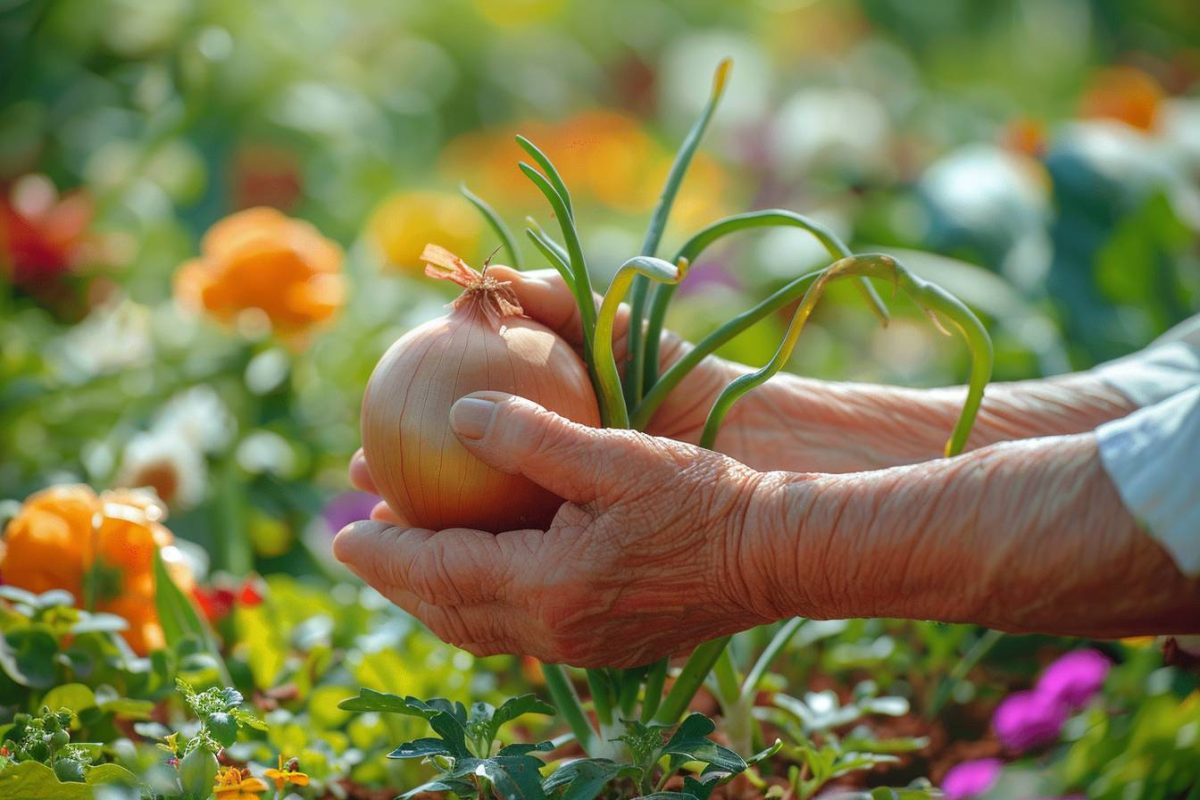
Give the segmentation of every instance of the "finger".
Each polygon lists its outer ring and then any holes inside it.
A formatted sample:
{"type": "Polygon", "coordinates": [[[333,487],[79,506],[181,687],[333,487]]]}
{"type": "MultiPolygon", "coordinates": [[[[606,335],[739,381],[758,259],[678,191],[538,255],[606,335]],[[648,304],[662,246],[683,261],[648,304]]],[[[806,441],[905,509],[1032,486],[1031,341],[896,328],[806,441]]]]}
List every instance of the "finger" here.
{"type": "Polygon", "coordinates": [[[396,512],[385,502],[381,501],[374,506],[369,516],[371,520],[379,521],[398,528],[407,528],[413,526],[409,522],[396,512]]]}
{"type": "Polygon", "coordinates": [[[349,470],[350,482],[355,488],[368,493],[378,495],[379,493],[369,471],[364,452],[360,447],[355,453],[350,461],[349,470]]]}
{"type": "Polygon", "coordinates": [[[397,591],[389,594],[388,599],[421,621],[441,640],[479,656],[518,653],[525,649],[530,638],[526,630],[526,618],[513,612],[509,607],[499,604],[467,606],[439,606],[424,601],[411,592],[397,591]]]}
{"type": "Polygon", "coordinates": [[[333,554],[369,584],[384,594],[407,591],[432,604],[446,606],[471,605],[495,601],[511,581],[516,561],[497,542],[498,537],[494,534],[468,529],[450,529],[437,532],[416,528],[397,528],[378,521],[364,521],[351,524],[338,533],[333,542],[333,554]]]}
{"type": "MultiPolygon", "coordinates": [[[[489,268],[489,275],[503,281],[510,282],[526,315],[548,327],[575,347],[582,346],[582,328],[579,308],[574,295],[561,276],[555,270],[542,270],[531,272],[520,272],[509,267],[499,265],[489,268]]],[[[623,303],[619,309],[614,324],[614,350],[619,354],[624,352],[623,342],[628,323],[629,309],[623,303]]]]}
{"type": "Polygon", "coordinates": [[[490,465],[505,472],[523,475],[562,498],[579,503],[593,502],[621,488],[630,475],[636,476],[646,464],[637,445],[637,435],[627,431],[602,430],[574,423],[526,399],[502,392],[474,392],[456,401],[450,411],[451,428],[465,447],[473,454],[490,465]]]}

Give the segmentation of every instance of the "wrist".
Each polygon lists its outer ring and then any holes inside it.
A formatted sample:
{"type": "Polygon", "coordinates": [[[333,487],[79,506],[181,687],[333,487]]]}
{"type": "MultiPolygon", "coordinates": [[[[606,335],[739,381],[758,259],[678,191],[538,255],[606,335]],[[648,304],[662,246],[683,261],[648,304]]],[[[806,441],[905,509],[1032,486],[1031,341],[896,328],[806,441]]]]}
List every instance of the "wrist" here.
{"type": "Polygon", "coordinates": [[[820,564],[830,552],[831,532],[814,523],[818,507],[825,503],[833,476],[775,471],[761,473],[751,497],[739,561],[742,566],[750,612],[769,621],[798,616],[833,618],[830,590],[833,583],[820,564]]]}

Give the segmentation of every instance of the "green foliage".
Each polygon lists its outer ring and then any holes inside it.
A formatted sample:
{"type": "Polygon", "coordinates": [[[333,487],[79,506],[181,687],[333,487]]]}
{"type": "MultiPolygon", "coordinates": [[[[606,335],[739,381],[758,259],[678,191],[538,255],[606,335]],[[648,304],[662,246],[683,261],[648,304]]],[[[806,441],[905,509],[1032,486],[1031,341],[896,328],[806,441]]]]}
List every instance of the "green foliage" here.
{"type": "Polygon", "coordinates": [[[462,703],[436,698],[427,701],[364,689],[355,697],[344,700],[339,707],[353,712],[395,714],[423,718],[436,735],[404,742],[387,755],[393,759],[419,759],[436,767],[437,776],[406,793],[405,798],[424,792],[449,792],[463,798],[495,791],[500,797],[549,798],[556,800],[590,800],[611,783],[623,780],[645,792],[645,797],[663,796],[652,787],[660,788],[687,763],[702,766],[700,777],[685,777],[685,791],[675,796],[706,800],[713,787],[743,772],[749,764],[736,754],[707,738],[716,728],[704,715],[692,714],[668,736],[670,726],[629,721],[622,737],[633,760],[624,764],[607,759],[587,758],[567,761],[542,778],[546,764],[532,754],[554,750],[553,742],[496,746],[501,727],[526,714],[553,715],[554,709],[530,694],[508,699],[497,708],[485,703],[474,703],[469,710],[462,703]]]}

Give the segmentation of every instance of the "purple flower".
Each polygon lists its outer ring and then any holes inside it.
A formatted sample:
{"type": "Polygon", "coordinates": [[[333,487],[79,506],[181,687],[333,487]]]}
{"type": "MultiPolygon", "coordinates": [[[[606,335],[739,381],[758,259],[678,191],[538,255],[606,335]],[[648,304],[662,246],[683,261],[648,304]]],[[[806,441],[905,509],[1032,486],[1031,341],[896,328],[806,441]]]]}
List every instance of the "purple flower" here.
{"type": "Polygon", "coordinates": [[[1056,699],[1073,711],[1083,708],[1101,690],[1112,663],[1102,654],[1094,650],[1077,650],[1064,655],[1047,667],[1038,681],[1035,690],[1040,694],[1056,699]]]}
{"type": "Polygon", "coordinates": [[[1012,693],[1000,703],[995,712],[992,723],[1000,741],[1009,749],[1019,752],[1024,752],[1056,741],[1069,714],[1065,704],[1056,698],[1034,691],[1012,693]]]}
{"type": "Polygon", "coordinates": [[[380,501],[380,497],[364,492],[352,491],[337,495],[328,502],[322,513],[325,522],[332,533],[336,533],[352,522],[368,519],[373,508],[380,501]]]}
{"type": "Polygon", "coordinates": [[[993,786],[1001,771],[1002,763],[1000,759],[987,758],[965,761],[953,767],[947,772],[942,781],[942,788],[945,794],[946,800],[969,800],[985,793],[993,786]]]}
{"type": "Polygon", "coordinates": [[[723,287],[736,289],[740,287],[740,282],[736,276],[731,273],[726,264],[720,261],[707,260],[693,265],[684,281],[679,286],[678,293],[680,297],[691,296],[701,294],[711,287],[723,287]]]}

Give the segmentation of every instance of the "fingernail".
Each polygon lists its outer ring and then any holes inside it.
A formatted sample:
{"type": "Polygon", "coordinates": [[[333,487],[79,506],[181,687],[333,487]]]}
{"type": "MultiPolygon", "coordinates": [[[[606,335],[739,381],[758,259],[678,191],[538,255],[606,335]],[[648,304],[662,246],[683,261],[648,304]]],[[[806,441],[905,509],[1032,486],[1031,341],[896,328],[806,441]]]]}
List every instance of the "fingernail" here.
{"type": "Polygon", "coordinates": [[[452,405],[450,416],[451,426],[455,433],[464,438],[475,440],[482,439],[487,433],[493,417],[496,404],[490,400],[468,397],[459,400],[452,405]]]}

